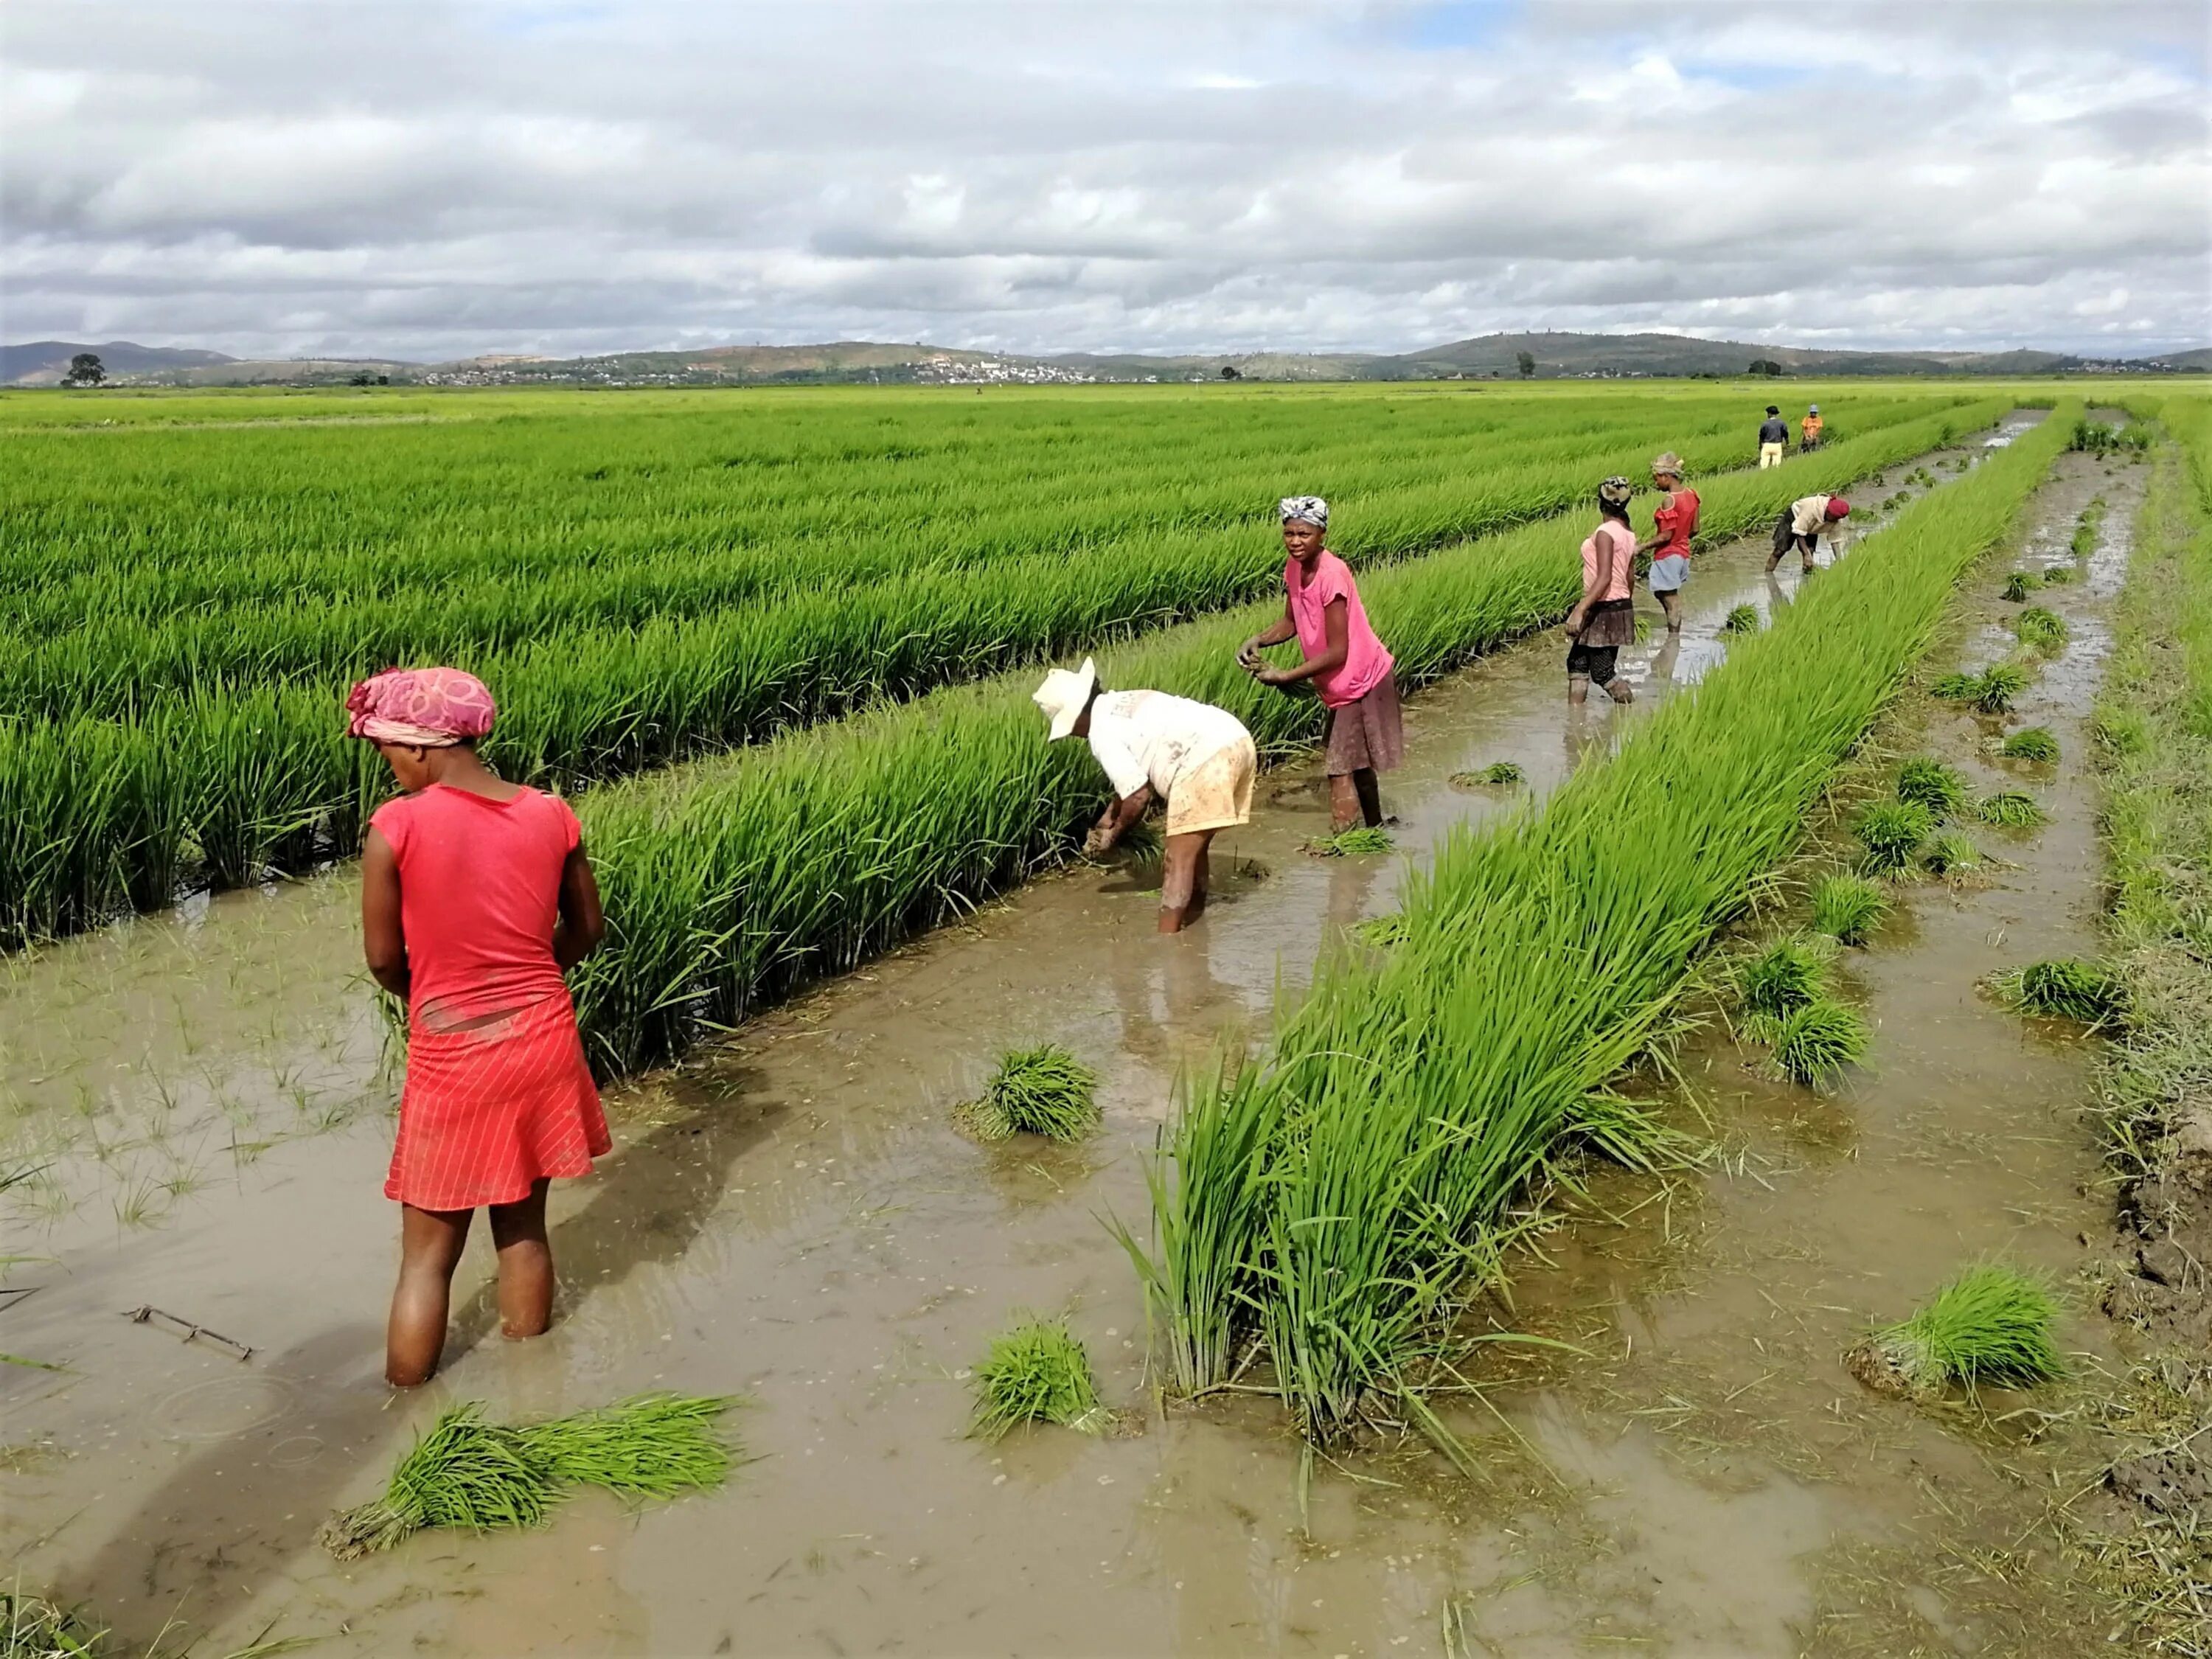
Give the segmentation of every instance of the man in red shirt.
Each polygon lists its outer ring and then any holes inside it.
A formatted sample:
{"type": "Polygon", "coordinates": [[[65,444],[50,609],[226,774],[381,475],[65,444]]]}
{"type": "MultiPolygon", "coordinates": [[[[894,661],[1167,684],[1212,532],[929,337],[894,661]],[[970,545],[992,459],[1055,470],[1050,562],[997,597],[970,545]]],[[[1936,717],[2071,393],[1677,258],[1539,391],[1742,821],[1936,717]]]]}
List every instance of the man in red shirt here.
{"type": "Polygon", "coordinates": [[[1686,580],[1692,537],[1696,531],[1701,502],[1696,493],[1682,484],[1682,461],[1669,451],[1657,457],[1651,465],[1655,484],[1663,494],[1655,516],[1656,534],[1638,550],[1650,554],[1650,586],[1665,613],[1668,632],[1678,632],[1683,624],[1679,594],[1686,580]]]}

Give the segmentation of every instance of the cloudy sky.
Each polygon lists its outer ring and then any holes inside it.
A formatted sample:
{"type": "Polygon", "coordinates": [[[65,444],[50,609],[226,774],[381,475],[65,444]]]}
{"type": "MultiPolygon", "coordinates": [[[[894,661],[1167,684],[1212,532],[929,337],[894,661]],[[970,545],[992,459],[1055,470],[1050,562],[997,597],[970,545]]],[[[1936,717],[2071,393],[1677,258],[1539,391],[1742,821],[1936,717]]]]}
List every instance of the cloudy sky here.
{"type": "Polygon", "coordinates": [[[731,0],[7,0],[0,13],[0,335],[204,345],[240,355],[459,355],[871,337],[1015,349],[1401,349],[1496,330],[1657,328],[1772,343],[1985,349],[2026,343],[2121,355],[2212,339],[2212,126],[2206,0],[1632,0],[1298,3],[731,0]]]}

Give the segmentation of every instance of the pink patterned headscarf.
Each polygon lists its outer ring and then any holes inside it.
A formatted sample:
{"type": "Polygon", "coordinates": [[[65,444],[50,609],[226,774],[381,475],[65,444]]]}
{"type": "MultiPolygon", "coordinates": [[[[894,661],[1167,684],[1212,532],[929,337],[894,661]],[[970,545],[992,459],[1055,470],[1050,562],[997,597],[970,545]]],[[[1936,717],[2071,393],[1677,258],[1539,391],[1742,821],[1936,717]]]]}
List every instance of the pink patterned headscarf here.
{"type": "Polygon", "coordinates": [[[389,669],[353,685],[346,698],[349,737],[423,747],[444,747],[483,737],[492,729],[497,709],[488,688],[475,677],[459,670],[441,666],[420,669],[389,669]]]}

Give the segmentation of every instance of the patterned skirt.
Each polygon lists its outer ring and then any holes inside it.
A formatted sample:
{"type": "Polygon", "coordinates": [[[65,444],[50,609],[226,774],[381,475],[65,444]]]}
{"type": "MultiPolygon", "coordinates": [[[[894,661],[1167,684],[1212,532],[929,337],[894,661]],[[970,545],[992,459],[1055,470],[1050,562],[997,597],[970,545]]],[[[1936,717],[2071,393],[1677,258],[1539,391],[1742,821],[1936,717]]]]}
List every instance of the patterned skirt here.
{"type": "Polygon", "coordinates": [[[602,1106],[586,1060],[568,996],[548,997],[488,1024],[441,1032],[411,1026],[398,1132],[385,1195],[424,1210],[456,1211],[518,1201],[542,1178],[583,1176],[612,1146],[602,1106]]]}

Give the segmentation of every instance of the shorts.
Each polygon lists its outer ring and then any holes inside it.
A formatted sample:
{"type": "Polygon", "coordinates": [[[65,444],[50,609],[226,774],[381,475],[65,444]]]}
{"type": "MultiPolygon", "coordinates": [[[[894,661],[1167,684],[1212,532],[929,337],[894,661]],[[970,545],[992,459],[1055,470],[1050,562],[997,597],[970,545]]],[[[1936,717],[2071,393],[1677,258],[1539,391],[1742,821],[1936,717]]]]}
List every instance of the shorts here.
{"type": "Polygon", "coordinates": [[[1784,458],[1785,445],[1779,443],[1765,443],[1760,446],[1758,465],[1760,470],[1780,465],[1784,458]]]}
{"type": "Polygon", "coordinates": [[[1403,759],[1402,708],[1394,673],[1389,672],[1359,700],[1329,710],[1325,738],[1325,772],[1331,778],[1361,771],[1382,772],[1394,769],[1403,759]]]}
{"type": "Polygon", "coordinates": [[[1682,554],[1674,554],[1653,558],[1650,572],[1650,587],[1654,593],[1680,591],[1685,584],[1688,566],[1688,556],[1682,554]]]}
{"type": "Polygon", "coordinates": [[[1785,508],[1777,521],[1772,538],[1772,555],[1777,560],[1795,549],[1808,558],[1811,557],[1816,544],[1816,537],[1800,534],[1794,530],[1794,516],[1791,509],[1785,508]]]}
{"type": "Polygon", "coordinates": [[[1249,821],[1257,766],[1256,750],[1249,737],[1184,769],[1168,791],[1164,833],[1169,836],[1212,830],[1243,824],[1249,821]]]}
{"type": "Polygon", "coordinates": [[[1567,671],[1571,676],[1586,676],[1600,686],[1607,685],[1615,678],[1619,647],[1611,645],[1597,646],[1585,644],[1578,640],[1571,645],[1567,658],[1567,671]]]}

